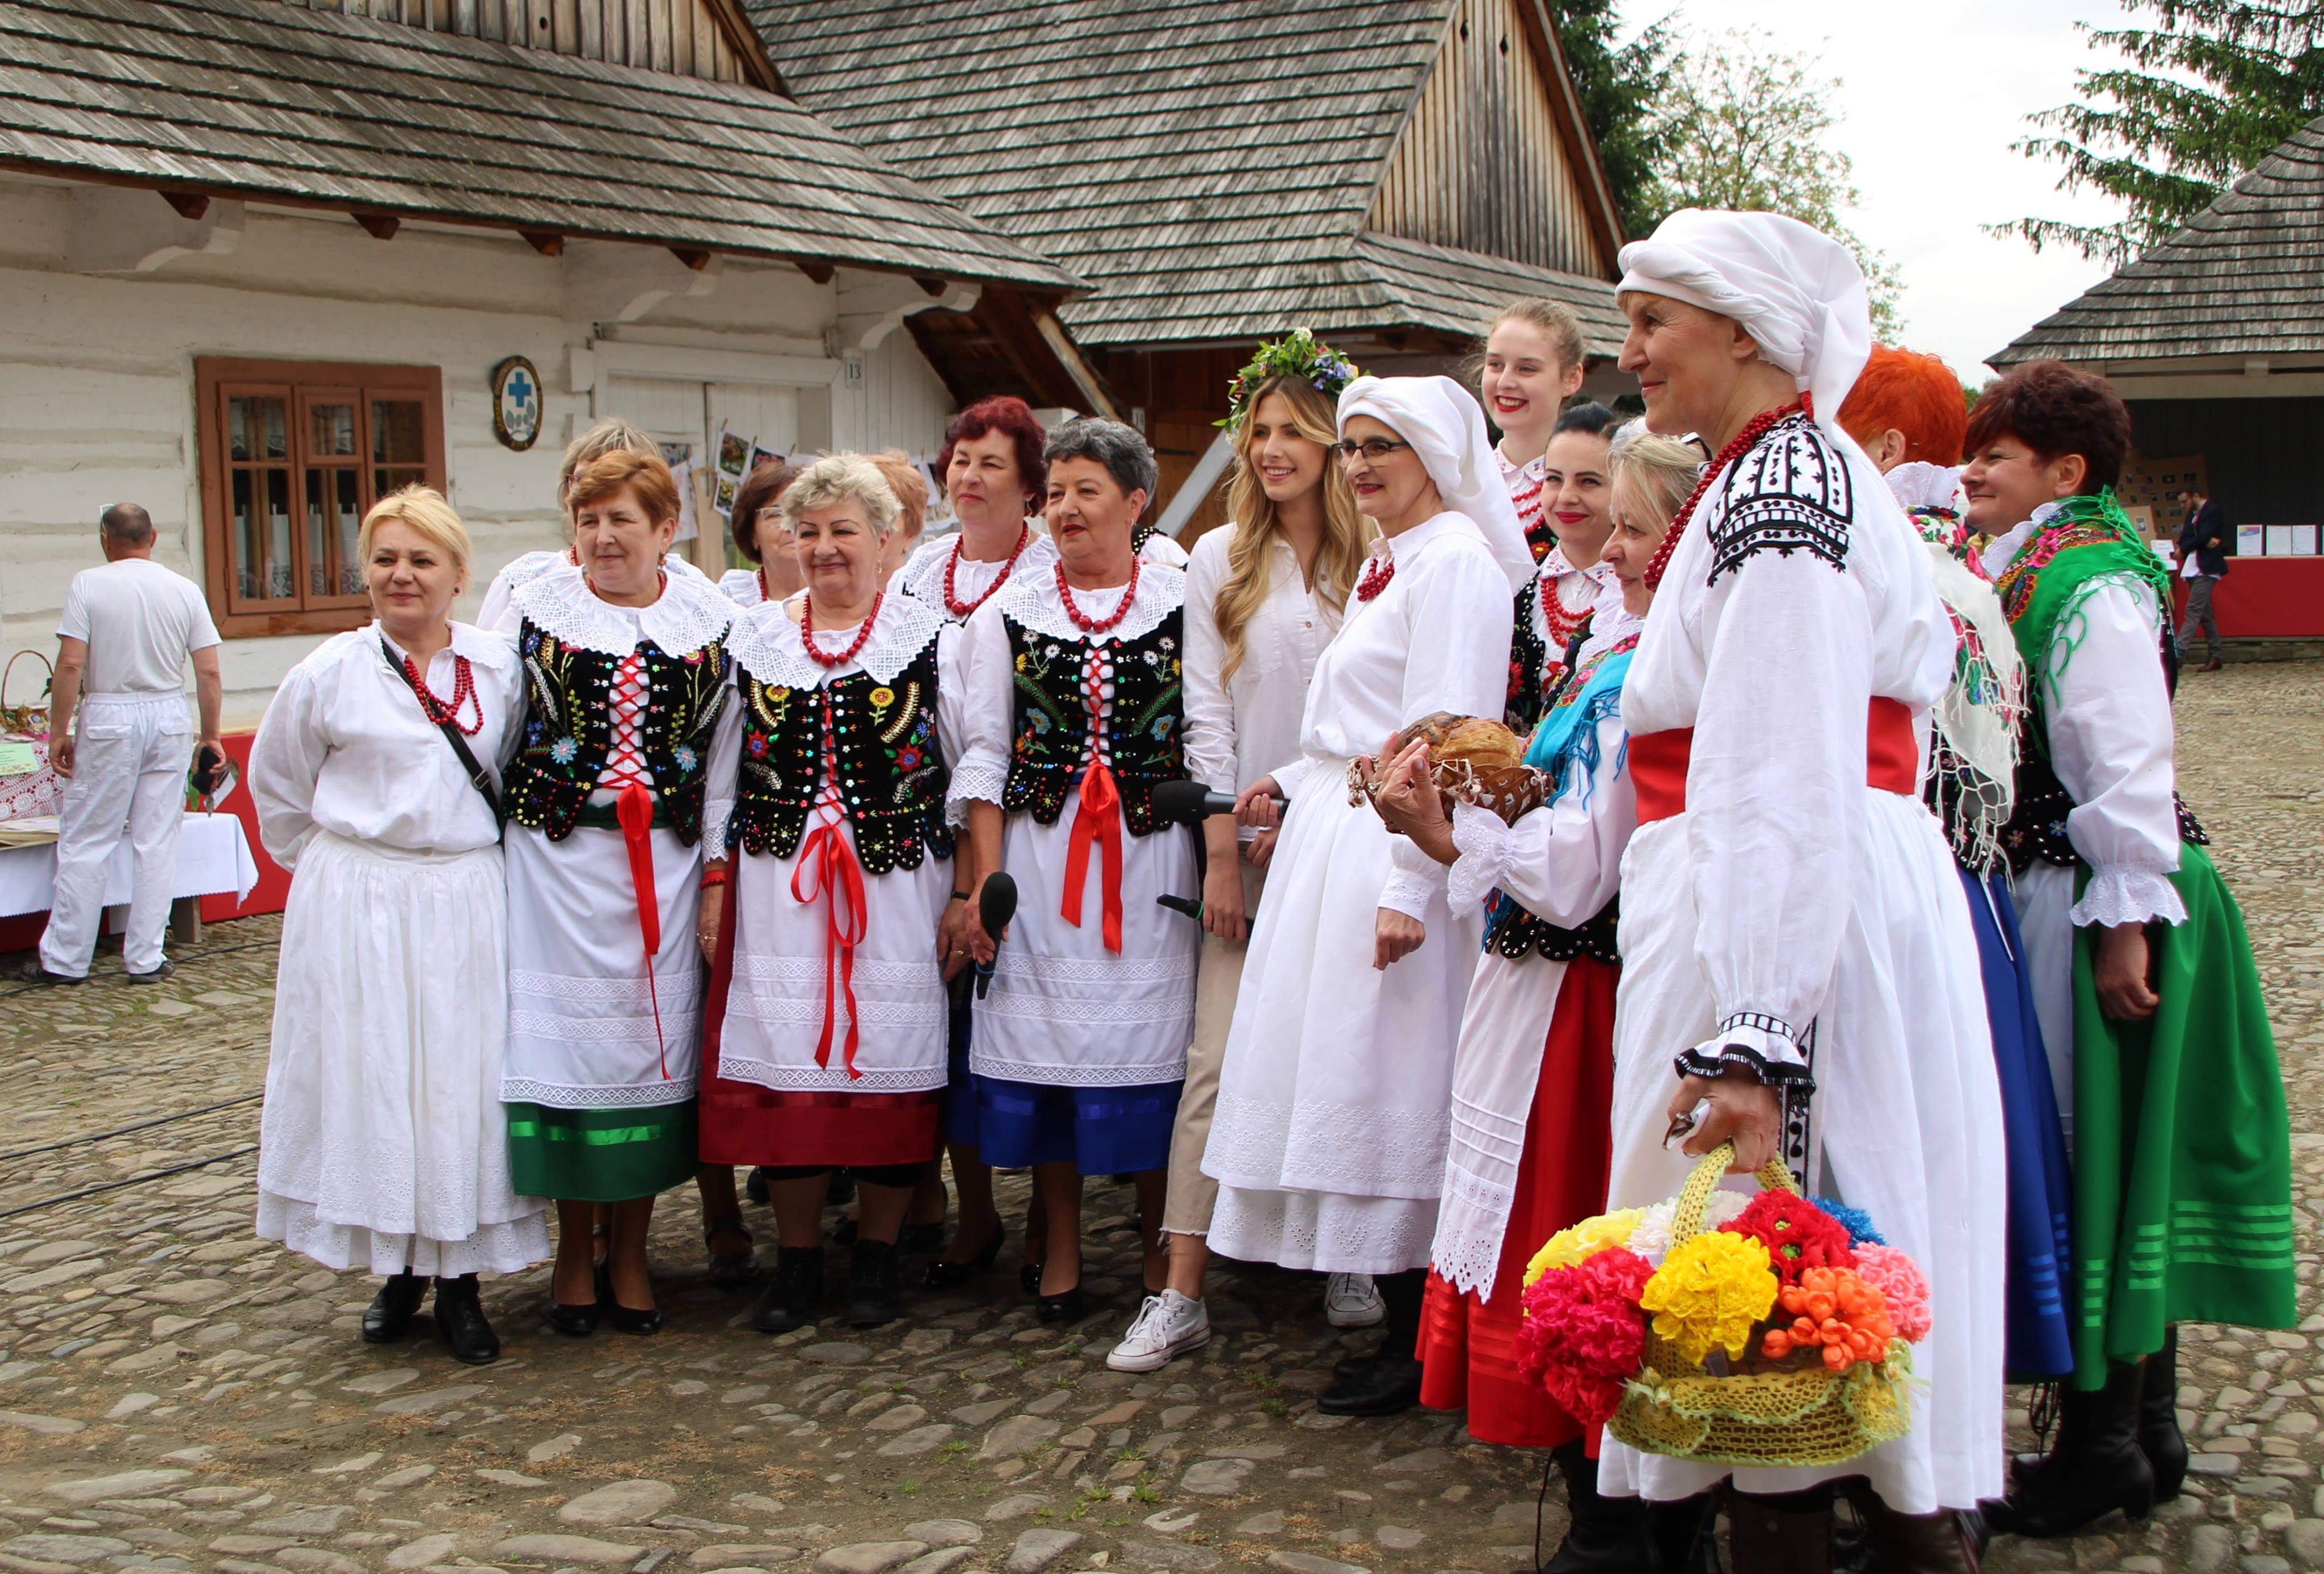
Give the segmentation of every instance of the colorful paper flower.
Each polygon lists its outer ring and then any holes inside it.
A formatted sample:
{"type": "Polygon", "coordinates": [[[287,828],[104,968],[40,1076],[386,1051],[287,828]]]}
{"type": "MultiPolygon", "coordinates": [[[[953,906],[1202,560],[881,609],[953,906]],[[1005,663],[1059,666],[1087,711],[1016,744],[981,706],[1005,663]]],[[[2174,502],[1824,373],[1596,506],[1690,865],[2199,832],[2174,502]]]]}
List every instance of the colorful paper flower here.
{"type": "Polygon", "coordinates": [[[1868,1214],[1863,1210],[1824,1198],[1812,1199],[1816,1207],[1840,1223],[1847,1229],[1852,1248],[1867,1244],[1886,1245],[1885,1238],[1877,1230],[1868,1214]]]}
{"type": "Polygon", "coordinates": [[[1654,1270],[1642,1258],[1618,1247],[1602,1249],[1572,1266],[1547,1272],[1527,1288],[1515,1348],[1519,1372],[1586,1426],[1603,1425],[1619,1405],[1626,1383],[1637,1372],[1644,1344],[1646,1320],[1637,1302],[1654,1270]]]}
{"type": "Polygon", "coordinates": [[[1641,1293],[1640,1305],[1653,1315],[1653,1330],[1690,1361],[1700,1362],[1715,1348],[1724,1348],[1731,1358],[1739,1358],[1747,1348],[1754,1325],[1766,1317],[1775,1302],[1779,1284],[1766,1246],[1755,1236],[1722,1230],[1702,1233],[1674,1247],[1641,1293]]]}
{"type": "Polygon", "coordinates": [[[1797,1350],[1819,1349],[1824,1366],[1837,1373],[1858,1362],[1883,1360],[1895,1331],[1881,1293],[1849,1268],[1810,1267],[1802,1270],[1798,1283],[1784,1288],[1778,1298],[1783,1312],[1793,1319],[1787,1327],[1770,1329],[1762,1339],[1762,1351],[1770,1358],[1782,1359],[1797,1350]]]}
{"type": "Polygon", "coordinates": [[[1930,1286],[1915,1263],[1904,1252],[1885,1244],[1872,1244],[1858,1248],[1856,1272],[1865,1284],[1880,1293],[1896,1336],[1911,1343],[1925,1339],[1933,1321],[1929,1304],[1930,1286]]]}
{"type": "MultiPolygon", "coordinates": [[[[1628,1243],[1628,1248],[1659,1267],[1671,1247],[1676,1202],[1666,1201],[1646,1208],[1628,1243]]],[[[1716,1229],[1742,1212],[1749,1199],[1743,1193],[1722,1189],[1713,1191],[1707,1200],[1702,1217],[1702,1229],[1716,1229]]]]}
{"type": "Polygon", "coordinates": [[[1755,1238],[1765,1246],[1775,1270],[1785,1284],[1796,1283],[1802,1271],[1812,1267],[1847,1268],[1855,1266],[1846,1229],[1803,1197],[1787,1192],[1767,1191],[1757,1195],[1736,1219],[1720,1228],[1726,1232],[1755,1238]]]}
{"type": "Polygon", "coordinates": [[[1523,1283],[1530,1286],[1551,1270],[1570,1266],[1601,1250],[1625,1246],[1643,1213],[1634,1208],[1591,1218],[1554,1234],[1527,1264],[1523,1283]]]}

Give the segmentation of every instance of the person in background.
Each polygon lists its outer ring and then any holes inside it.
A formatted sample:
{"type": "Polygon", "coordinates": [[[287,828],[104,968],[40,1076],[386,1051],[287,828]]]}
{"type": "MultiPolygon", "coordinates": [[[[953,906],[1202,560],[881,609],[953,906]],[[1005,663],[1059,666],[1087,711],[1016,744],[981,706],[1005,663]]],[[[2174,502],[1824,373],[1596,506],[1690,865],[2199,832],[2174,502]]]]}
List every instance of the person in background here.
{"type": "Polygon", "coordinates": [[[2221,506],[2196,485],[2181,494],[2189,514],[2178,539],[2178,555],[2188,587],[2185,620],[2178,637],[2176,656],[2184,664],[2192,635],[2200,630],[2207,641],[2207,659],[2200,671],[2214,672],[2222,667],[2220,636],[2214,606],[2215,587],[2229,570],[2227,559],[2227,528],[2221,506]]]}
{"type": "Polygon", "coordinates": [[[719,582],[719,589],[739,606],[748,608],[767,601],[783,602],[801,587],[795,556],[780,516],[779,502],[784,492],[802,473],[802,466],[786,463],[758,466],[737,488],[729,525],[735,549],[754,566],[725,570],[719,582]]]}
{"type": "MultiPolygon", "coordinates": [[[[1229,492],[1229,523],[1201,537],[1191,553],[1185,607],[1185,748],[1189,774],[1230,797],[1296,752],[1310,678],[1364,564],[1372,533],[1335,461],[1334,400],[1357,370],[1303,331],[1261,349],[1231,385],[1229,427],[1237,455],[1229,492]]],[[[1148,1298],[1107,1362],[1115,1371],[1151,1371],[1211,1337],[1204,1291],[1209,1255],[1206,1238],[1218,1188],[1201,1167],[1242,966],[1249,916],[1257,909],[1277,831],[1244,831],[1223,815],[1202,826],[1208,843],[1193,1045],[1174,1128],[1163,1225],[1169,1266],[1165,1289],[1148,1298]]],[[[1325,1288],[1326,1318],[1336,1328],[1378,1323],[1382,1310],[1367,1275],[1333,1275],[1325,1288]]]]}
{"type": "Polygon", "coordinates": [[[1578,392],[1585,373],[1584,345],[1578,316],[1563,302],[1529,297],[1511,302],[1492,323],[1476,363],[1480,401],[1499,436],[1493,451],[1535,563],[1543,563],[1557,542],[1557,531],[1546,508],[1556,489],[1544,489],[1544,460],[1548,444],[1567,402],[1578,392]]]}
{"type": "Polygon", "coordinates": [[[542,1200],[513,1192],[500,1090],[507,1027],[507,905],[494,784],[522,712],[524,673],[510,643],[449,618],[473,550],[465,525],[437,492],[413,485],[381,500],[364,519],[358,543],[375,621],[329,640],[290,671],[269,705],[251,750],[249,785],[267,852],[295,875],[284,916],[262,1125],[257,1233],[336,1271],[365,1270],[386,1277],[360,1325],[365,1342],[394,1342],[406,1333],[433,1278],[435,1330],[457,1360],[477,1366],[497,1359],[501,1344],[480,1307],[478,1273],[514,1274],[550,1254],[542,1200]]]}
{"type": "Polygon", "coordinates": [[[1611,529],[1609,443],[1618,418],[1608,408],[1591,400],[1560,414],[1538,469],[1540,512],[1556,533],[1531,583],[1518,593],[1513,631],[1509,692],[1504,721],[1522,736],[1530,733],[1551,693],[1562,685],[1575,640],[1585,633],[1592,612],[1614,599],[1612,574],[1599,563],[1599,554],[1611,529]]]}
{"type": "Polygon", "coordinates": [[[159,983],[175,971],[163,954],[163,935],[171,900],[189,764],[196,755],[222,765],[219,637],[200,588],[152,559],[157,532],[144,508],[118,502],[100,515],[99,544],[106,563],[73,575],[57,629],[60,650],[52,684],[51,765],[64,781],[51,909],[36,956],[20,973],[28,983],[78,983],[88,974],[103,915],[106,866],[125,833],[134,860],[123,962],[131,982],[159,983]],[[182,671],[190,659],[196,677],[198,734],[189,734],[182,671]]]}
{"type": "MultiPolygon", "coordinates": [[[[559,525],[568,542],[561,548],[530,550],[518,556],[493,575],[479,604],[475,627],[499,632],[514,629],[508,616],[509,600],[518,588],[560,565],[576,566],[579,558],[572,543],[574,526],[567,498],[575,472],[605,455],[622,450],[660,457],[660,444],[641,429],[618,417],[608,417],[595,423],[570,442],[560,459],[557,493],[563,517],[559,525]]],[[[707,576],[679,554],[667,553],[663,566],[677,576],[706,581],[707,576]]]]}
{"type": "Polygon", "coordinates": [[[922,542],[930,493],[926,477],[903,449],[889,448],[867,456],[885,478],[900,508],[895,529],[881,540],[880,566],[882,586],[892,581],[922,542]]]}

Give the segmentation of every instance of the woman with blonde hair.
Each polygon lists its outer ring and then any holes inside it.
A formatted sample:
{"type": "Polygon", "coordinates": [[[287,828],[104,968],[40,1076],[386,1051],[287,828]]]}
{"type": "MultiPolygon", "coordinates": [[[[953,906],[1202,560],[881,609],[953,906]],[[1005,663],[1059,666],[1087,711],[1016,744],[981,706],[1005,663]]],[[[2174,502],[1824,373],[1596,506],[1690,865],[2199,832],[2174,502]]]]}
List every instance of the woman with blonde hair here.
{"type": "MultiPolygon", "coordinates": [[[[1238,457],[1228,496],[1231,524],[1197,540],[1187,570],[1185,616],[1185,747],[1189,774],[1217,792],[1232,796],[1296,754],[1309,680],[1361,570],[1373,532],[1333,458],[1336,393],[1357,374],[1351,363],[1301,330],[1260,350],[1231,385],[1228,423],[1238,457]]],[[[1229,816],[1209,820],[1194,1042],[1173,1131],[1163,1230],[1168,1256],[1167,1286],[1151,1294],[1108,1362],[1117,1371],[1152,1370],[1210,1338],[1203,1292],[1209,1256],[1206,1240],[1217,1185],[1201,1172],[1226,1036],[1242,971],[1248,916],[1256,907],[1277,832],[1239,829],[1229,816]]],[[[1378,1321],[1378,1304],[1362,1275],[1334,1275],[1326,1299],[1335,1324],[1378,1321]]]]}
{"type": "Polygon", "coordinates": [[[513,1192],[498,1098],[507,1023],[507,924],[494,769],[513,737],[522,701],[522,674],[512,649],[448,615],[466,576],[471,548],[466,528],[439,493],[413,485],[381,500],[363,520],[359,547],[375,621],[329,640],[289,672],[267,711],[252,750],[250,784],[264,847],[294,878],[283,925],[262,1130],[257,1232],[336,1270],[367,1267],[388,1277],[361,1323],[365,1341],[391,1342],[406,1333],[433,1276],[436,1330],[459,1361],[480,1365],[496,1358],[500,1345],[479,1304],[477,1274],[517,1272],[549,1255],[542,1201],[513,1192]]]}

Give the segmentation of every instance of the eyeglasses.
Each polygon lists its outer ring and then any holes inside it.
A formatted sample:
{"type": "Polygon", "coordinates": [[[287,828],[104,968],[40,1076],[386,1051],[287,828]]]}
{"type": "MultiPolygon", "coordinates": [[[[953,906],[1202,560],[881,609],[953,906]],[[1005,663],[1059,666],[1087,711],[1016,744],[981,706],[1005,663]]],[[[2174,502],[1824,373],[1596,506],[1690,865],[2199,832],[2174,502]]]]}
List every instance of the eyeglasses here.
{"type": "Polygon", "coordinates": [[[1378,462],[1397,450],[1407,449],[1412,446],[1405,441],[1376,437],[1360,441],[1342,440],[1332,446],[1343,463],[1351,460],[1360,454],[1366,459],[1378,462]]]}

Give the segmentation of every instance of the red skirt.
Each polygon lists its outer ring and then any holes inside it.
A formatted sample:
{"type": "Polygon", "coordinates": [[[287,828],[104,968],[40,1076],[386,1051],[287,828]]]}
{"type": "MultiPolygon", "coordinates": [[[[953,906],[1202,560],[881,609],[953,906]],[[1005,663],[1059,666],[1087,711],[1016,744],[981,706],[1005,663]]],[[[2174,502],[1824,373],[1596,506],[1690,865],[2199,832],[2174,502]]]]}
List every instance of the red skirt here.
{"type": "Polygon", "coordinates": [[[724,1019],[733,979],[735,941],[732,902],[722,906],[722,926],[705,1002],[698,1100],[700,1163],[706,1164],[786,1167],[887,1166],[918,1163],[934,1157],[937,1149],[944,1087],[907,1093],[784,1091],[724,1079],[718,1072],[724,1019]]]}
{"type": "Polygon", "coordinates": [[[1618,968],[1583,957],[1569,962],[1547,1031],[1540,1075],[1528,1117],[1512,1209],[1489,1302],[1454,1289],[1433,1272],[1429,1275],[1418,1351],[1425,1364],[1421,1401],[1434,1409],[1467,1409],[1469,1432],[1481,1441],[1517,1447],[1550,1448],[1582,1436],[1582,1424],[1518,1375],[1514,1347],[1522,1314],[1524,1267],[1551,1234],[1604,1210],[1609,1167],[1613,1021],[1618,968]]]}

